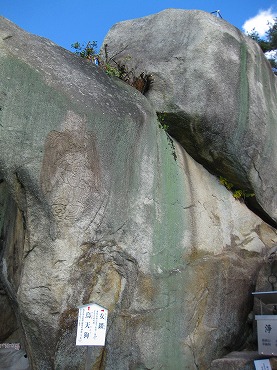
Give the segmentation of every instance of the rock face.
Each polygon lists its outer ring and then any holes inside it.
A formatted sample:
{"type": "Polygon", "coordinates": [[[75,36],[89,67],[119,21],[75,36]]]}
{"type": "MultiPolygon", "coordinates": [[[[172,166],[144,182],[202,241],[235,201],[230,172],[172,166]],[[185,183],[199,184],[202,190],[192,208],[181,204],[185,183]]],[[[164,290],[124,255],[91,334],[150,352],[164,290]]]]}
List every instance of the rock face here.
{"type": "Polygon", "coordinates": [[[221,359],[215,360],[213,361],[211,366],[211,370],[239,370],[237,369],[244,370],[255,370],[255,368],[254,361],[260,359],[264,358],[257,353],[259,352],[246,352],[242,351],[240,352],[234,352],[228,355],[221,359]]]}
{"type": "Polygon", "coordinates": [[[134,70],[137,75],[143,72],[152,75],[154,81],[147,95],[157,112],[165,112],[164,121],[169,127],[169,132],[197,161],[201,163],[213,173],[223,176],[240,189],[247,189],[255,193],[257,201],[263,209],[273,220],[277,221],[277,154],[276,150],[277,130],[277,101],[276,78],[272,72],[269,64],[258,45],[234,27],[223,20],[201,11],[191,11],[168,9],[157,14],[142,18],[119,23],[112,27],[105,40],[109,54],[115,61],[126,65],[129,70],[134,70]]]}
{"type": "Polygon", "coordinates": [[[0,304],[7,309],[0,312],[0,321],[6,320],[4,312],[15,312],[18,326],[7,328],[2,340],[9,341],[10,333],[25,346],[32,370],[82,370],[86,368],[115,370],[140,369],[209,369],[212,360],[242,346],[248,334],[247,317],[253,306],[251,295],[264,255],[277,239],[276,231],[254,214],[221,185],[217,179],[191,158],[179,144],[171,139],[158,125],[156,111],[142,94],[115,78],[111,78],[94,65],[44,39],[29,34],[0,17],[0,143],[1,147],[0,164],[0,276],[5,295],[0,296],[0,304]],[[94,347],[87,353],[85,347],[75,347],[78,305],[94,302],[109,309],[108,328],[105,347],[94,347]]]}

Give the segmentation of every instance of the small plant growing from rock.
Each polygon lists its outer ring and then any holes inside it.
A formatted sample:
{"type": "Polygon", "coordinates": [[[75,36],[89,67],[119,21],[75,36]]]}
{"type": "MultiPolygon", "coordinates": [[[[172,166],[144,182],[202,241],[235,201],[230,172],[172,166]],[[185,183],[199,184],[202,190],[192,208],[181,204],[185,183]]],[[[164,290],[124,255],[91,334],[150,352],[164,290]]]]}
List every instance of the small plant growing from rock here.
{"type": "Polygon", "coordinates": [[[159,127],[163,129],[163,130],[167,132],[169,128],[169,125],[165,123],[166,119],[166,112],[156,112],[158,121],[159,123],[159,127]]]}
{"type": "Polygon", "coordinates": [[[225,178],[222,176],[219,177],[219,182],[232,192],[234,198],[237,199],[242,200],[249,197],[254,197],[255,195],[255,193],[247,191],[248,190],[239,189],[235,188],[234,185],[225,178]]]}
{"type": "Polygon", "coordinates": [[[166,124],[167,113],[165,112],[156,112],[157,116],[157,119],[159,123],[159,127],[164,130],[167,136],[167,139],[171,148],[172,154],[175,161],[177,160],[177,156],[174,145],[173,140],[169,134],[168,135],[169,126],[170,125],[166,124]]]}
{"type": "Polygon", "coordinates": [[[128,69],[124,62],[126,62],[129,57],[127,57],[121,62],[116,61],[115,58],[118,54],[122,53],[125,49],[125,48],[117,53],[113,56],[109,58],[108,51],[108,46],[106,43],[104,46],[104,56],[103,56],[96,52],[97,46],[97,41],[90,41],[85,45],[78,42],[73,43],[71,46],[75,50],[75,54],[87,59],[93,62],[101,68],[110,76],[114,76],[119,78],[130,85],[135,88],[143,94],[145,94],[149,89],[153,81],[152,76],[143,72],[138,76],[136,76],[134,70],[128,70],[128,69]]]}
{"type": "Polygon", "coordinates": [[[95,41],[89,41],[86,45],[85,47],[83,43],[82,45],[78,42],[76,42],[71,45],[72,48],[75,49],[75,54],[87,59],[94,61],[97,56],[96,50],[97,48],[97,42],[95,41]]]}

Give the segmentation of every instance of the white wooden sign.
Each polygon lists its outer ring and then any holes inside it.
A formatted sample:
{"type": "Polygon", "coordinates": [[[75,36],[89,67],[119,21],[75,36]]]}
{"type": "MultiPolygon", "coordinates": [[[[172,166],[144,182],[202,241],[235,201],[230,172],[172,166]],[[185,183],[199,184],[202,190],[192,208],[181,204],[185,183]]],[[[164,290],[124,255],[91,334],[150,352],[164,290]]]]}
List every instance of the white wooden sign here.
{"type": "Polygon", "coordinates": [[[107,326],[107,321],[108,311],[106,308],[102,307],[95,303],[91,303],[83,306],[79,306],[78,325],[77,330],[76,345],[83,346],[104,346],[107,326]]]}
{"type": "Polygon", "coordinates": [[[272,368],[270,364],[269,359],[263,359],[261,360],[256,360],[254,361],[255,367],[256,370],[272,370],[272,368]]]}

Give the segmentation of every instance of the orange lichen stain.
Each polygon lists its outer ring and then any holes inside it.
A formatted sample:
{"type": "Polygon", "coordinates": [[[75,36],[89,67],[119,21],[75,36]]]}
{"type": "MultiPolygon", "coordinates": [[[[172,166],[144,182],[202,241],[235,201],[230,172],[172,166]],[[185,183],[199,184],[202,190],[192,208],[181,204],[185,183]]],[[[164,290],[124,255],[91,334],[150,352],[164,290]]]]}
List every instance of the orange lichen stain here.
{"type": "Polygon", "coordinates": [[[114,267],[112,262],[110,262],[102,265],[97,277],[97,281],[94,280],[94,286],[91,285],[89,300],[92,301],[96,301],[110,311],[113,310],[120,299],[122,278],[118,271],[114,267]]]}
{"type": "Polygon", "coordinates": [[[141,274],[139,277],[138,281],[138,285],[139,293],[143,298],[149,301],[152,301],[157,293],[158,290],[154,280],[153,281],[153,277],[149,275],[141,274]]]}
{"type": "Polygon", "coordinates": [[[193,247],[189,253],[186,251],[183,256],[183,260],[188,264],[190,264],[199,260],[202,260],[204,256],[205,257],[211,256],[212,254],[206,251],[200,250],[197,248],[193,247]]]}

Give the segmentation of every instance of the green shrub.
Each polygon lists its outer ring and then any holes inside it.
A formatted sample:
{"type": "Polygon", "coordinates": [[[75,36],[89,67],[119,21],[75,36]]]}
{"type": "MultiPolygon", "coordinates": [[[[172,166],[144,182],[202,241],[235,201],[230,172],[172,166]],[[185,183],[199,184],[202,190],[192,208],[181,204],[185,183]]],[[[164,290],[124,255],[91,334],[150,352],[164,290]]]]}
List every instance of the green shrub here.
{"type": "Polygon", "coordinates": [[[96,52],[97,46],[97,42],[95,41],[89,41],[86,45],[82,44],[82,45],[78,42],[73,43],[71,46],[74,50],[75,48],[75,54],[87,59],[92,60],[93,60],[98,57],[97,53],[96,52]]]}
{"type": "Polygon", "coordinates": [[[135,75],[134,70],[129,70],[125,64],[130,57],[128,56],[124,58],[121,62],[115,61],[115,56],[123,52],[127,48],[125,48],[118,52],[113,56],[109,58],[108,51],[108,45],[105,43],[103,52],[104,56],[103,56],[96,52],[97,46],[97,41],[90,41],[86,44],[81,44],[78,42],[73,43],[71,46],[75,50],[75,54],[87,59],[93,62],[101,68],[110,76],[114,76],[119,78],[131,86],[135,88],[143,94],[145,94],[149,89],[152,82],[152,76],[143,72],[138,76],[135,75]]]}

